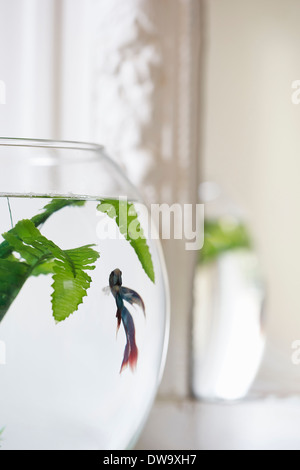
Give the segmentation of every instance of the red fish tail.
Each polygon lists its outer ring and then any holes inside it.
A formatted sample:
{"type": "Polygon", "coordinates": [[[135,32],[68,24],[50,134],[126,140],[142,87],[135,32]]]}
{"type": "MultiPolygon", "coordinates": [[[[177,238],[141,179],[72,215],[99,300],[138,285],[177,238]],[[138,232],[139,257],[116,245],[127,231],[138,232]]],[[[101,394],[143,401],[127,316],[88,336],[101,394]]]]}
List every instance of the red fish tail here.
{"type": "Polygon", "coordinates": [[[129,358],[129,364],[131,369],[133,370],[137,369],[136,368],[138,357],[138,349],[135,342],[131,346],[129,358]]]}
{"type": "Polygon", "coordinates": [[[127,340],[124,352],[123,362],[122,363],[120,372],[122,372],[125,367],[129,365],[132,370],[136,368],[138,356],[138,350],[135,339],[135,329],[133,320],[131,315],[128,310],[124,307],[122,310],[122,320],[124,328],[126,335],[126,340],[127,340]]]}
{"type": "Polygon", "coordinates": [[[121,366],[120,373],[129,365],[132,371],[133,369],[133,372],[136,368],[138,357],[138,349],[135,342],[131,344],[127,342],[125,347],[123,361],[121,366]]]}

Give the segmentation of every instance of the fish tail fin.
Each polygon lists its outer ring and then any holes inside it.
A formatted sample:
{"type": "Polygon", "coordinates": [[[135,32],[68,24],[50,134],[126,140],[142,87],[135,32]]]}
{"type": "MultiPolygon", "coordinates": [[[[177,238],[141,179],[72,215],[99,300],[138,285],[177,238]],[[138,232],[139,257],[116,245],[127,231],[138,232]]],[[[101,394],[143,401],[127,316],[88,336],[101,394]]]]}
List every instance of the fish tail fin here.
{"type": "Polygon", "coordinates": [[[125,347],[123,359],[121,366],[120,373],[127,367],[129,363],[130,347],[128,342],[127,342],[125,347]]]}
{"type": "Polygon", "coordinates": [[[131,346],[129,358],[129,365],[131,369],[132,370],[134,371],[136,369],[138,357],[138,349],[135,342],[131,345],[131,346]]]}
{"type": "Polygon", "coordinates": [[[129,365],[132,370],[135,370],[137,364],[138,354],[138,350],[135,339],[135,329],[133,319],[131,315],[127,309],[124,306],[121,313],[124,328],[126,335],[126,340],[127,340],[124,352],[123,361],[121,366],[120,373],[129,365]]]}
{"type": "Polygon", "coordinates": [[[127,342],[125,347],[123,360],[121,365],[120,374],[129,364],[129,366],[133,372],[136,368],[138,357],[138,349],[135,342],[130,344],[131,343],[127,342]]]}

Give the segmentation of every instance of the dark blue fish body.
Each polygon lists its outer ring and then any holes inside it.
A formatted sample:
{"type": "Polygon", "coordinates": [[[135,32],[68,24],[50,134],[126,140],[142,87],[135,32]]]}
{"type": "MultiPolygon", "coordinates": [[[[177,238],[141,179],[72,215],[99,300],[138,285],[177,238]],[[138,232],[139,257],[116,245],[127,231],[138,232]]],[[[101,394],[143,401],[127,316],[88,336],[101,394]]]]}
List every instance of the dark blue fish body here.
{"type": "Polygon", "coordinates": [[[124,300],[132,305],[135,304],[142,308],[145,315],[145,306],[143,300],[137,292],[131,289],[122,286],[122,272],[118,269],[111,272],[109,279],[110,290],[116,301],[117,309],[116,318],[117,316],[117,330],[118,330],[122,321],[126,336],[126,343],[123,360],[120,372],[128,365],[134,370],[136,366],[138,357],[138,349],[136,345],[135,334],[135,326],[132,316],[124,304],[124,300]]]}

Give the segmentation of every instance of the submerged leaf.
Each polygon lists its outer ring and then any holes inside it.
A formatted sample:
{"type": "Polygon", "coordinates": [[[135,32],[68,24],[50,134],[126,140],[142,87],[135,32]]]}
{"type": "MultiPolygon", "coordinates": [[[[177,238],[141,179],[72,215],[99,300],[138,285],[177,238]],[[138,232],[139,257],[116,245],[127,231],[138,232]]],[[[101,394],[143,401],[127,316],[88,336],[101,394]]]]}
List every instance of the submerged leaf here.
{"type": "MultiPolygon", "coordinates": [[[[46,222],[51,215],[65,207],[70,206],[83,206],[87,202],[83,200],[67,199],[59,198],[55,198],[43,208],[43,212],[34,216],[30,219],[36,228],[37,227],[46,222]]],[[[12,248],[10,244],[6,239],[0,245],[0,258],[6,258],[12,253],[12,248]]],[[[15,228],[11,228],[13,229],[6,233],[14,235],[15,233],[15,228]]]]}
{"type": "Polygon", "coordinates": [[[139,259],[144,270],[152,282],[155,282],[155,276],[153,263],[149,248],[142,228],[139,221],[137,213],[133,204],[126,201],[115,199],[102,199],[97,207],[100,212],[107,214],[110,218],[114,219],[119,228],[120,232],[131,245],[135,251],[139,259]]]}
{"type": "Polygon", "coordinates": [[[53,199],[43,208],[43,212],[40,214],[35,215],[31,220],[34,224],[37,227],[45,222],[51,215],[60,210],[66,207],[71,206],[80,206],[78,207],[85,205],[86,201],[84,200],[69,199],[61,198],[58,197],[53,199]]]}
{"type": "Polygon", "coordinates": [[[53,274],[54,270],[55,261],[53,260],[48,260],[50,261],[45,261],[41,264],[38,265],[32,270],[31,275],[36,277],[40,275],[46,275],[53,274]]]}
{"type": "Polygon", "coordinates": [[[12,260],[0,259],[0,321],[2,320],[5,314],[17,296],[20,290],[23,286],[29,275],[30,271],[30,266],[22,262],[12,260]]]}
{"type": "Polygon", "coordinates": [[[94,269],[94,263],[99,257],[99,253],[92,249],[92,244],[70,250],[63,250],[50,240],[41,234],[32,221],[26,219],[17,223],[13,230],[2,235],[9,245],[11,252],[19,253],[19,260],[11,254],[7,259],[0,259],[0,321],[5,314],[27,279],[30,275],[53,274],[53,288],[52,301],[54,318],[58,321],[63,320],[76,310],[90,287],[91,279],[84,271],[94,269]]]}
{"type": "Polygon", "coordinates": [[[4,239],[9,242],[10,246],[31,266],[32,270],[44,261],[53,258],[61,259],[63,261],[69,264],[70,269],[71,269],[75,275],[75,268],[66,251],[61,250],[57,245],[40,233],[31,220],[24,219],[16,224],[13,233],[10,232],[3,234],[4,239]]]}
{"type": "Polygon", "coordinates": [[[53,314],[55,320],[59,322],[65,320],[68,316],[76,311],[86,295],[92,279],[85,271],[88,270],[92,270],[95,268],[94,263],[99,258],[99,254],[88,245],[65,252],[70,260],[72,261],[75,271],[75,276],[70,266],[70,265],[59,260],[54,262],[54,271],[52,288],[53,288],[52,298],[53,314]]]}

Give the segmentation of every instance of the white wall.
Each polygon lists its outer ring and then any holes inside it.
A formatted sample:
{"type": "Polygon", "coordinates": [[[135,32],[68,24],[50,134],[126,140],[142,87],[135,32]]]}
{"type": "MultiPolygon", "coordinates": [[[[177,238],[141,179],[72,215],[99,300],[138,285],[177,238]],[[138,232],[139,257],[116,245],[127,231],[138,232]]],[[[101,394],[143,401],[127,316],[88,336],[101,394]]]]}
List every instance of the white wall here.
{"type": "Polygon", "coordinates": [[[206,0],[206,66],[203,115],[204,123],[201,179],[218,181],[225,191],[245,212],[255,239],[268,286],[268,337],[270,341],[259,378],[254,391],[264,391],[269,399],[244,402],[228,406],[201,403],[157,402],[139,442],[139,448],[157,449],[299,449],[299,421],[297,417],[300,408],[299,395],[299,368],[291,364],[291,341],[300,338],[300,218],[299,214],[300,196],[300,105],[296,106],[291,103],[291,83],[300,77],[300,0],[206,0]],[[281,398],[287,393],[291,394],[286,400],[281,398]]]}
{"type": "Polygon", "coordinates": [[[220,183],[228,194],[245,210],[256,241],[267,282],[268,296],[267,308],[269,337],[289,358],[291,353],[291,341],[300,338],[300,214],[300,106],[291,104],[292,81],[300,78],[300,30],[299,26],[300,10],[300,0],[208,0],[207,4],[207,63],[205,100],[204,179],[211,179],[220,183]]]}
{"type": "Polygon", "coordinates": [[[57,102],[55,98],[57,91],[57,69],[56,52],[57,48],[56,37],[56,12],[58,5],[57,0],[45,0],[41,2],[37,0],[0,0],[0,80],[4,81],[6,86],[6,103],[0,105],[0,136],[12,137],[57,138],[57,102]]]}

